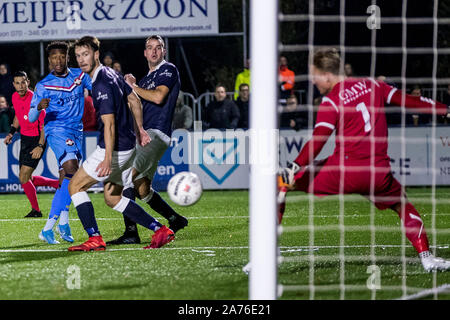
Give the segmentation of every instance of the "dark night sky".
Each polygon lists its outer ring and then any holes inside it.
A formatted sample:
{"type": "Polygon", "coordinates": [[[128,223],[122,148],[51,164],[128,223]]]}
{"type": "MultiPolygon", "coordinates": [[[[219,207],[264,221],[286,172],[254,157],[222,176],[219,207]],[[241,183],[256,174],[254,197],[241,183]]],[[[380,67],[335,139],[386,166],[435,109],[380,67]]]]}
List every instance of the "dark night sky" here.
{"type": "MultiPolygon", "coordinates": [[[[206,79],[208,70],[215,70],[222,66],[228,66],[232,72],[242,69],[242,41],[240,37],[212,37],[208,38],[183,38],[183,43],[198,89],[200,93],[213,89],[212,83],[206,79]]],[[[146,62],[142,54],[144,38],[133,40],[102,40],[102,52],[111,51],[121,60],[125,72],[133,72],[138,78],[146,73],[146,62]]],[[[0,62],[8,62],[13,70],[24,69],[29,73],[33,67],[39,69],[39,43],[24,43],[0,44],[0,62]]],[[[308,22],[297,22],[295,23],[282,23],[280,27],[280,40],[284,43],[308,44],[308,22]]],[[[407,54],[407,77],[431,77],[433,56],[407,54]]],[[[376,65],[376,74],[396,77],[401,76],[402,54],[377,54],[376,65]]],[[[315,45],[323,45],[340,44],[340,23],[315,23],[315,45]]],[[[365,23],[346,23],[345,44],[353,46],[370,46],[371,34],[365,23]]],[[[431,47],[433,25],[417,25],[409,24],[407,30],[407,46],[418,46],[431,47]]],[[[377,46],[401,46],[402,32],[402,25],[384,24],[377,32],[377,46]]],[[[179,66],[182,79],[182,90],[193,92],[179,49],[177,39],[169,39],[170,59],[179,66]]],[[[433,0],[408,0],[407,17],[432,17],[433,0]]],[[[370,71],[371,54],[346,53],[346,61],[353,65],[355,73],[361,75],[368,75],[370,71]]],[[[402,16],[402,0],[379,0],[376,4],[380,7],[382,17],[402,16]]],[[[282,13],[307,13],[309,0],[282,0],[280,6],[282,13]],[[283,8],[289,8],[290,12],[283,12],[283,8]]],[[[332,14],[339,14],[340,0],[316,0],[315,14],[319,15],[332,14]]],[[[366,11],[372,0],[346,0],[346,15],[356,15],[369,16],[366,11]]],[[[298,74],[307,73],[307,56],[303,53],[286,53],[291,68],[298,74]]],[[[440,7],[448,9],[450,0],[440,0],[440,7]]],[[[438,75],[449,77],[448,70],[439,70],[438,75]]],[[[219,20],[225,21],[223,12],[219,12],[219,20]]],[[[441,25],[438,29],[447,31],[450,27],[441,25]]],[[[220,31],[228,31],[220,22],[220,31]]],[[[440,56],[439,62],[447,57],[440,56]]],[[[447,11],[439,9],[439,14],[447,11]]],[[[230,78],[234,79],[235,75],[231,73],[230,78]]]]}
{"type": "MultiPolygon", "coordinates": [[[[433,44],[433,24],[407,24],[406,33],[406,41],[407,47],[426,47],[431,48],[433,44]]],[[[433,54],[406,54],[406,77],[432,77],[433,54]]],[[[340,44],[341,37],[340,22],[316,22],[314,26],[314,44],[327,46],[340,44]]],[[[280,38],[282,42],[288,44],[308,44],[309,22],[290,22],[281,24],[280,38]]],[[[372,30],[368,29],[365,21],[360,23],[345,23],[345,46],[371,46],[372,30]]],[[[400,77],[402,69],[402,53],[396,54],[377,53],[375,76],[382,75],[393,77],[400,77]]],[[[376,47],[402,47],[402,25],[384,23],[376,32],[376,47]]],[[[354,71],[357,75],[370,75],[372,53],[356,53],[346,52],[345,60],[353,65],[354,71]]],[[[408,0],[406,17],[433,17],[433,1],[408,0]]],[[[372,4],[372,0],[346,0],[345,5],[345,16],[370,16],[366,12],[368,6],[372,4]]],[[[398,0],[384,1],[375,2],[380,8],[382,17],[402,17],[402,1],[398,0]]],[[[340,0],[315,1],[315,15],[338,15],[340,11],[340,0]]],[[[299,75],[307,72],[306,54],[289,52],[284,54],[299,75]]],[[[282,12],[285,13],[308,13],[308,1],[294,1],[297,5],[294,12],[282,12]]],[[[450,6],[448,0],[440,0],[438,16],[448,17],[447,10],[450,6]]],[[[438,41],[438,46],[449,46],[442,43],[442,33],[448,37],[449,27],[441,24],[439,28],[441,35],[438,41]]],[[[448,77],[448,71],[441,68],[438,72],[438,77],[448,77]]],[[[438,61],[442,62],[445,57],[440,55],[438,61]]]]}

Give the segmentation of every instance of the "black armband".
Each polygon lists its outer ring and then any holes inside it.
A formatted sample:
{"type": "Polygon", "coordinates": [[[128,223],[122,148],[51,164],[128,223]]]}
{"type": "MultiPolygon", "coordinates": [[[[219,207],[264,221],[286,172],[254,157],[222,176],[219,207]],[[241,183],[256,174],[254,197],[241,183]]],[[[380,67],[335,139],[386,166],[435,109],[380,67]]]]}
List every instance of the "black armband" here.
{"type": "Polygon", "coordinates": [[[9,133],[9,134],[14,135],[17,130],[17,128],[13,126],[11,126],[9,133]]]}

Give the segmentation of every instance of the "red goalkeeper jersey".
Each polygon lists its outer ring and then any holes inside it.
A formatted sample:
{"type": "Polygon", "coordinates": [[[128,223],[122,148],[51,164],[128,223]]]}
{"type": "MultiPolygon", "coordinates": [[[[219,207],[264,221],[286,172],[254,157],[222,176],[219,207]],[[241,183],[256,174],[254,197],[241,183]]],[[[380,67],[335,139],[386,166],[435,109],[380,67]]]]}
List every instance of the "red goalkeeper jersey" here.
{"type": "Polygon", "coordinates": [[[323,98],[317,116],[313,137],[304,147],[295,161],[302,166],[308,165],[320,151],[331,133],[336,129],[336,144],[332,158],[343,159],[345,165],[350,165],[354,162],[361,163],[374,157],[376,166],[390,166],[388,154],[388,132],[385,113],[385,104],[404,105],[405,107],[419,109],[423,113],[432,113],[434,107],[438,115],[447,113],[447,106],[423,97],[416,97],[403,94],[398,90],[384,83],[367,78],[349,78],[336,84],[329,94],[323,98]]]}

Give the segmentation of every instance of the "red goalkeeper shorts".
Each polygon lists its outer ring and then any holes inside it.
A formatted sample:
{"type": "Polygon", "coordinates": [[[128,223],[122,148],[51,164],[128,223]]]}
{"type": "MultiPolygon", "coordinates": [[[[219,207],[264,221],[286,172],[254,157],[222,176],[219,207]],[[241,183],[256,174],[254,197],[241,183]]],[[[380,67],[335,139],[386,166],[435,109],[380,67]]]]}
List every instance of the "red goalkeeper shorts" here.
{"type": "Polygon", "coordinates": [[[402,198],[405,194],[401,185],[393,176],[389,165],[386,165],[386,161],[375,163],[372,167],[368,161],[344,161],[344,166],[339,166],[339,160],[332,156],[323,160],[315,161],[313,165],[306,167],[295,176],[295,190],[311,193],[317,196],[321,196],[343,194],[359,194],[365,197],[373,203],[378,209],[382,210],[387,209],[400,202],[402,198]]]}

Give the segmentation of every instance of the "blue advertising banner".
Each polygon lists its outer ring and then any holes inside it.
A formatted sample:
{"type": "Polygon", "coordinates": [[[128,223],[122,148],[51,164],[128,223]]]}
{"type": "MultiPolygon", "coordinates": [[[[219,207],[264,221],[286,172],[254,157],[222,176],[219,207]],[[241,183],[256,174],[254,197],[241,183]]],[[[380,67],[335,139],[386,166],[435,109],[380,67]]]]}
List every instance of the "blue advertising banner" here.
{"type": "MultiPolygon", "coordinates": [[[[167,189],[167,185],[171,177],[175,175],[176,173],[184,171],[189,171],[189,163],[181,161],[176,161],[173,156],[178,153],[177,150],[181,142],[187,140],[188,132],[185,130],[177,130],[173,132],[170,145],[159,162],[154,177],[152,184],[153,189],[157,191],[163,191],[167,189]]],[[[182,152],[186,151],[183,148],[181,151],[182,152]]]]}
{"type": "MultiPolygon", "coordinates": [[[[5,134],[0,134],[0,193],[22,193],[23,191],[19,181],[19,164],[20,138],[19,134],[14,135],[12,143],[7,146],[4,142],[5,134]]],[[[171,144],[163,156],[159,163],[154,177],[153,184],[154,189],[160,191],[166,190],[168,182],[173,175],[179,172],[189,170],[189,165],[186,163],[174,164],[171,159],[171,154],[174,147],[178,144],[178,140],[183,140],[175,134],[171,144]]],[[[58,167],[55,156],[51,148],[47,147],[45,151],[42,159],[33,174],[34,176],[39,175],[55,179],[59,178],[58,167]]],[[[83,160],[94,151],[96,147],[98,138],[98,132],[85,132],[83,142],[83,160]]],[[[50,187],[37,187],[37,191],[42,192],[52,192],[55,190],[50,187]]]]}

